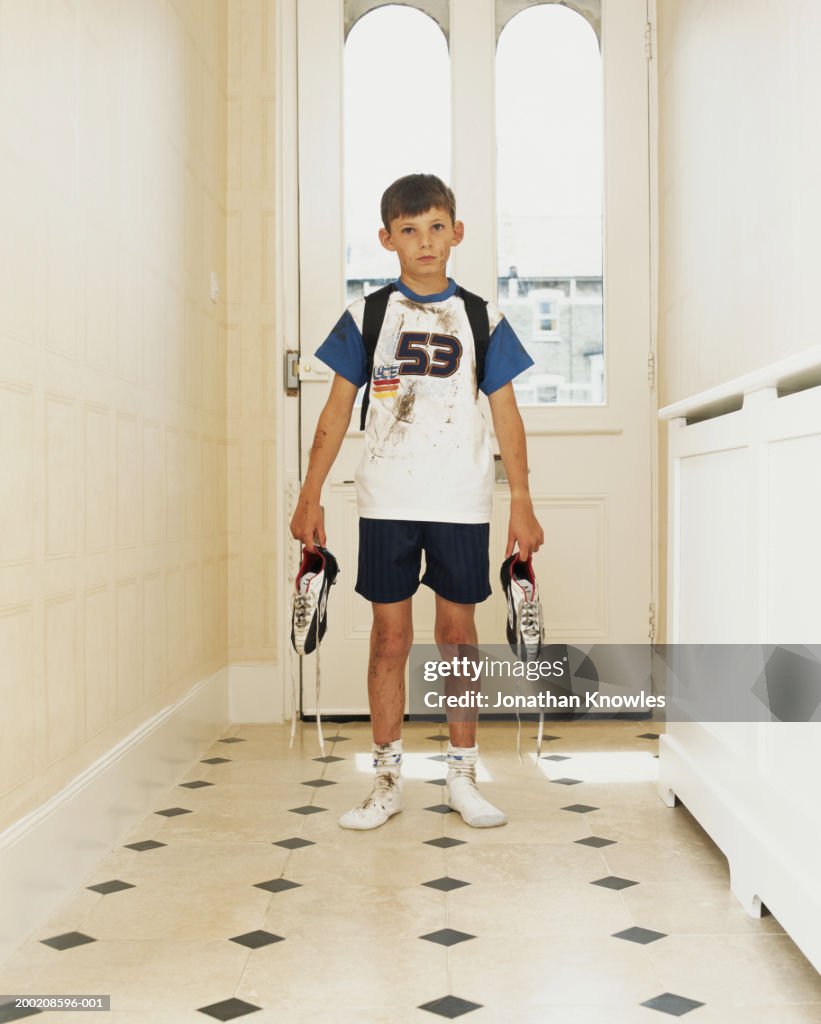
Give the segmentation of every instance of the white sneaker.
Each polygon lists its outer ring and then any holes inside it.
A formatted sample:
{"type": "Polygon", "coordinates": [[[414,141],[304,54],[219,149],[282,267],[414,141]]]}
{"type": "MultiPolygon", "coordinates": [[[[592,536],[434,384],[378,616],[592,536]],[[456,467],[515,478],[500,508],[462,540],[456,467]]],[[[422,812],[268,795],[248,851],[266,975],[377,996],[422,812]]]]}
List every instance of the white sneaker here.
{"type": "Polygon", "coordinates": [[[514,553],[502,563],[500,576],[507,603],[508,617],[506,628],[507,639],[513,652],[524,662],[538,660],[544,640],[544,626],[540,598],[530,556],[525,562],[519,561],[518,552],[514,553]]]}
{"type": "Polygon", "coordinates": [[[329,551],[316,544],[314,552],[304,550],[300,569],[295,582],[295,590],[291,599],[291,613],[292,621],[291,642],[298,655],[309,654],[315,650],[325,634],[327,627],[327,604],[330,587],[335,583],[339,571],[336,559],[329,551]]]}
{"type": "Polygon", "coordinates": [[[359,805],[341,816],[338,823],[342,827],[347,829],[364,830],[374,829],[382,825],[392,816],[401,811],[401,793],[403,781],[400,774],[388,771],[378,773],[375,778],[373,789],[367,798],[359,805]]]}
{"type": "Polygon", "coordinates": [[[452,809],[457,811],[467,825],[479,828],[503,826],[508,820],[504,812],[494,806],[479,793],[476,781],[476,769],[474,764],[449,769],[447,779],[447,802],[452,809]]]}

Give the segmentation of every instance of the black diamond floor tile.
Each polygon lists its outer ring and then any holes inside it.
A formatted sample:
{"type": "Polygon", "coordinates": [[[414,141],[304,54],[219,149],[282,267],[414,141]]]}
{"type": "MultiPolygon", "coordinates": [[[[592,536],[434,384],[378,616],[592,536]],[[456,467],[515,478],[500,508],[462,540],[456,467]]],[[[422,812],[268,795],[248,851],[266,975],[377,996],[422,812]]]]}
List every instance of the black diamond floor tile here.
{"type": "Polygon", "coordinates": [[[108,894],[135,887],[133,884],[116,879],[106,882],[86,887],[90,890],[103,894],[108,894]]]}
{"type": "Polygon", "coordinates": [[[445,786],[447,781],[446,779],[433,779],[429,780],[425,780],[427,784],[431,784],[439,786],[445,786]]]}
{"type": "MultiPolygon", "coordinates": [[[[560,739],[560,736],[554,735],[544,734],[542,738],[543,742],[545,742],[560,739]]],[[[534,735],[530,738],[538,741],[538,735],[534,735]]]]}
{"type": "Polygon", "coordinates": [[[345,760],[342,757],[333,755],[326,755],[314,758],[313,759],[314,761],[328,764],[345,760]]]}
{"type": "Polygon", "coordinates": [[[474,1003],[452,995],[448,996],[420,1005],[419,1008],[448,1019],[454,1019],[482,1007],[482,1004],[474,1003]]]}
{"type": "Polygon", "coordinates": [[[81,945],[96,941],[97,940],[80,932],[75,931],[66,933],[44,940],[40,941],[44,944],[61,951],[81,945]]]}
{"type": "Polygon", "coordinates": [[[453,929],[449,928],[445,928],[437,931],[420,936],[421,939],[433,942],[448,947],[464,942],[476,937],[476,936],[453,929]]]}
{"type": "Polygon", "coordinates": [[[246,740],[242,738],[236,737],[228,737],[230,738],[225,738],[218,740],[218,742],[227,743],[234,743],[245,742],[246,740]]]}
{"type": "Polygon", "coordinates": [[[428,887],[447,892],[469,885],[470,883],[450,877],[445,876],[422,884],[428,887]]]}
{"type": "Polygon", "coordinates": [[[190,813],[192,813],[191,809],[187,809],[180,807],[172,807],[154,812],[157,814],[169,817],[190,813]]]}
{"type": "Polygon", "coordinates": [[[580,780],[567,777],[551,780],[554,783],[569,786],[579,784],[584,780],[580,780]]]}
{"type": "Polygon", "coordinates": [[[301,886],[301,884],[293,882],[283,878],[277,878],[261,883],[256,883],[255,887],[261,888],[273,893],[283,892],[301,886]]]}
{"type": "Polygon", "coordinates": [[[580,839],[575,841],[575,843],[595,848],[599,848],[616,843],[616,841],[611,840],[600,837],[593,836],[580,839]]]}
{"type": "Polygon", "coordinates": [[[256,930],[245,934],[233,937],[229,940],[253,949],[260,948],[277,942],[284,941],[284,937],[262,930],[256,930]]]}
{"type": "Polygon", "coordinates": [[[331,736],[324,736],[324,741],[332,743],[348,741],[351,738],[342,736],[333,735],[331,736]]]}
{"type": "Polygon", "coordinates": [[[217,756],[201,760],[201,763],[212,764],[218,764],[227,763],[231,761],[232,759],[221,757],[215,757],[217,756]]]}
{"type": "Polygon", "coordinates": [[[232,998],[200,1008],[199,1011],[221,1021],[228,1021],[260,1010],[262,1008],[237,998],[232,998]]]}
{"type": "Polygon", "coordinates": [[[202,780],[196,780],[189,782],[181,783],[179,786],[192,789],[207,787],[215,785],[210,782],[202,780]]]}
{"type": "Polygon", "coordinates": [[[544,755],[541,759],[549,760],[557,762],[567,760],[571,758],[563,755],[544,755]]]}
{"type": "Polygon", "coordinates": [[[591,882],[591,884],[615,890],[620,890],[628,888],[638,884],[638,882],[612,875],[591,882]]]}
{"type": "Polygon", "coordinates": [[[430,755],[427,759],[433,760],[439,762],[447,762],[447,755],[443,754],[438,754],[436,755],[430,755]]]}
{"type": "Polygon", "coordinates": [[[273,844],[290,850],[306,847],[316,844],[312,841],[296,837],[276,842],[273,844]]]}
{"type": "Polygon", "coordinates": [[[677,1017],[681,1016],[705,1004],[673,993],[665,992],[658,996],[643,1002],[640,1005],[677,1017]]]}
{"type": "Polygon", "coordinates": [[[449,741],[449,736],[445,734],[439,734],[435,735],[426,737],[426,739],[433,741],[440,742],[449,741]]]}
{"type": "Polygon", "coordinates": [[[632,927],[612,935],[615,937],[640,944],[649,944],[667,936],[665,933],[639,927],[632,927]]]}
{"type": "Polygon", "coordinates": [[[125,848],[133,849],[139,852],[155,849],[166,846],[168,844],[152,840],[145,840],[129,844],[125,844],[125,848]]]}
{"type": "Polygon", "coordinates": [[[586,813],[600,809],[594,806],[581,804],[572,804],[560,809],[577,813],[586,813]]]}
{"type": "Polygon", "coordinates": [[[456,838],[443,836],[434,839],[423,841],[425,844],[444,849],[466,844],[466,841],[457,839],[456,838]]]}
{"type": "Polygon", "coordinates": [[[321,788],[336,785],[337,783],[331,780],[330,780],[320,778],[318,779],[309,780],[301,783],[303,785],[315,788],[321,788]]]}
{"type": "Polygon", "coordinates": [[[452,809],[449,805],[442,803],[444,804],[433,805],[425,808],[425,810],[437,813],[444,814],[451,813],[452,809]]]}
{"type": "Polygon", "coordinates": [[[656,733],[649,732],[644,734],[639,734],[637,738],[658,739],[660,734],[656,733]]]}
{"type": "Polygon", "coordinates": [[[305,805],[298,807],[289,809],[289,812],[304,815],[308,815],[323,812],[327,810],[326,808],[320,807],[313,805],[305,805]]]}

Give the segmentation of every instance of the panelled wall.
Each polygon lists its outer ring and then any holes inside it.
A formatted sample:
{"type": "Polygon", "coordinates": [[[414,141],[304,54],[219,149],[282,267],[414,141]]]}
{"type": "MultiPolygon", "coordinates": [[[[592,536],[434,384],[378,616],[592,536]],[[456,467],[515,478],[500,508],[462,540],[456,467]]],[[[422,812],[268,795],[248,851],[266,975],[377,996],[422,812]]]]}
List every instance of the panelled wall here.
{"type": "Polygon", "coordinates": [[[269,0],[230,0],[228,7],[228,135],[227,248],[228,440],[229,660],[235,664],[273,664],[276,660],[277,603],[280,590],[275,524],[278,504],[283,498],[276,492],[276,403],[281,400],[282,369],[276,354],[274,307],[275,269],[275,5],[269,0]]]}
{"type": "Polygon", "coordinates": [[[227,0],[0,0],[0,563],[0,830],[43,802],[126,735],[226,663],[227,581],[226,335],[224,301],[209,298],[211,271],[224,291],[226,280],[226,148],[227,0]]]}
{"type": "MultiPolygon", "coordinates": [[[[821,223],[821,124],[809,115],[808,98],[821,95],[821,66],[816,59],[821,45],[821,4],[806,0],[657,0],[658,28],[660,259],[659,302],[659,403],[660,408],[818,343],[816,270],[821,223]]],[[[662,547],[667,533],[666,479],[660,480],[662,547]]],[[[666,425],[660,425],[660,472],[666,473],[666,425]]],[[[663,624],[667,616],[662,606],[656,620],[663,624]]],[[[666,591],[663,567],[660,594],[666,591]]]]}

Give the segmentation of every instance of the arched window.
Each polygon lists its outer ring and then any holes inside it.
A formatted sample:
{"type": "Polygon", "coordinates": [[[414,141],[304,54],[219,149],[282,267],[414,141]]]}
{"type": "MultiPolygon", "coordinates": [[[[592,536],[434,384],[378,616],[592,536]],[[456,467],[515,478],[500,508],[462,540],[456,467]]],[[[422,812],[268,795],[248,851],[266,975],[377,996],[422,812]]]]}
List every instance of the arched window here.
{"type": "MultiPolygon", "coordinates": [[[[348,302],[399,275],[396,255],[381,248],[377,236],[380,225],[380,199],[385,189],[398,177],[415,172],[435,173],[449,182],[451,121],[449,53],[444,31],[433,18],[412,6],[392,4],[377,6],[357,19],[350,29],[345,46],[344,81],[344,170],[346,283],[348,302]]],[[[346,5],[346,20],[364,5],[360,2],[346,5]]]]}
{"type": "MultiPolygon", "coordinates": [[[[601,57],[597,35],[587,18],[559,3],[538,3],[516,13],[500,30],[497,51],[497,183],[498,303],[534,359],[536,365],[516,379],[514,386],[521,404],[602,404],[604,399],[602,190],[603,186],[603,90],[601,57]]],[[[512,5],[497,2],[497,17],[512,5]]]]}

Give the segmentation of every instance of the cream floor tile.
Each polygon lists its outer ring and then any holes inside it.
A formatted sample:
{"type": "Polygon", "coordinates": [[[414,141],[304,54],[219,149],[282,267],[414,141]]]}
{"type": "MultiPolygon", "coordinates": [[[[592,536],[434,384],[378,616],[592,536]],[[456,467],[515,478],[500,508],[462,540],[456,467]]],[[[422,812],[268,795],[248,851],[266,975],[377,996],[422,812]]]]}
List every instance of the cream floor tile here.
{"type": "Polygon", "coordinates": [[[623,840],[615,845],[602,848],[601,852],[610,873],[644,882],[681,882],[696,881],[729,885],[729,875],[725,858],[716,850],[705,849],[701,846],[681,841],[637,841],[623,840]]]}
{"type": "Polygon", "coordinates": [[[790,1004],[780,1003],[760,1004],[756,1006],[745,1005],[741,1007],[721,1003],[707,1004],[692,1015],[693,1024],[821,1024],[821,1002],[810,1004],[790,1004]]]}
{"type": "MultiPolygon", "coordinates": [[[[481,936],[551,936],[578,935],[607,936],[637,924],[618,892],[583,883],[546,883],[539,885],[514,885],[485,881],[450,892],[447,902],[447,926],[481,936]]],[[[461,873],[449,870],[450,877],[467,880],[461,873]]]]}
{"type": "Polygon", "coordinates": [[[339,942],[344,936],[352,940],[354,948],[359,941],[379,937],[390,943],[394,935],[409,939],[446,927],[446,896],[442,893],[424,886],[393,886],[344,882],[323,886],[309,885],[281,894],[270,902],[262,924],[257,926],[289,939],[302,938],[313,941],[315,950],[323,949],[329,953],[347,948],[339,942]]]}
{"type": "Polygon", "coordinates": [[[356,942],[323,954],[318,953],[315,938],[305,937],[279,943],[273,948],[278,954],[275,967],[260,958],[250,957],[236,993],[239,998],[267,1006],[276,1006],[283,1019],[301,1019],[297,1014],[309,1015],[323,1010],[333,1019],[333,1007],[372,1005],[389,1010],[394,1005],[400,1013],[425,1001],[447,993],[447,963],[444,948],[417,938],[397,937],[392,943],[380,938],[361,937],[356,942]]]}
{"type": "Polygon", "coordinates": [[[406,886],[419,884],[439,876],[430,872],[437,871],[442,864],[441,851],[423,844],[386,843],[387,836],[377,843],[370,842],[371,833],[342,830],[345,837],[334,844],[326,843],[304,851],[307,855],[301,858],[294,857],[288,867],[295,880],[306,883],[320,883],[333,878],[341,885],[353,880],[362,883],[406,886]]]}
{"type": "Polygon", "coordinates": [[[610,937],[576,936],[523,937],[518,943],[507,936],[477,938],[452,947],[448,953],[453,990],[465,998],[487,1005],[529,1007],[551,1004],[588,1005],[637,1003],[659,993],[659,983],[644,947],[610,937]]]}
{"type": "Polygon", "coordinates": [[[126,941],[94,942],[60,952],[37,943],[27,943],[18,953],[11,976],[4,975],[4,990],[13,992],[74,993],[99,993],[111,995],[113,1009],[150,1014],[154,1006],[167,1013],[178,1008],[187,1015],[194,1008],[230,997],[250,953],[249,949],[225,940],[172,942],[168,941],[126,941]]]}
{"type": "Polygon", "coordinates": [[[670,934],[694,935],[715,933],[726,934],[754,934],[783,933],[783,928],[771,914],[756,919],[747,915],[726,884],[693,880],[689,881],[649,882],[643,879],[642,884],[622,891],[621,895],[638,925],[670,934]]]}
{"type": "Polygon", "coordinates": [[[771,934],[756,935],[671,935],[662,942],[652,944],[647,950],[655,970],[666,988],[708,1003],[722,1003],[732,1006],[755,1006],[762,1003],[821,1002],[821,977],[785,935],[771,934]]]}
{"type": "Polygon", "coordinates": [[[477,883],[488,881],[517,887],[542,883],[561,884],[588,883],[609,873],[599,850],[574,844],[542,844],[538,845],[487,843],[478,842],[452,848],[448,853],[448,869],[458,877],[470,879],[477,883]]]}

